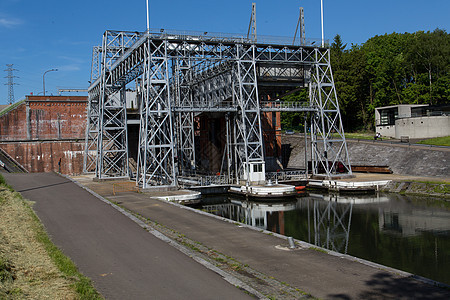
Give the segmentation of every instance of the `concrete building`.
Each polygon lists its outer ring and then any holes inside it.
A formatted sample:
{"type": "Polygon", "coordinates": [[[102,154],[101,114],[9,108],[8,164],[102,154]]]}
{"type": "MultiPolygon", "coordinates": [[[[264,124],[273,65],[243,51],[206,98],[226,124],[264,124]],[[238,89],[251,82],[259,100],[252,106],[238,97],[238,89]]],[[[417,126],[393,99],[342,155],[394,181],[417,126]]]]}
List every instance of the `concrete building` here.
{"type": "Polygon", "coordinates": [[[375,118],[376,132],[378,132],[384,137],[389,137],[399,139],[406,137],[409,139],[415,139],[439,137],[450,135],[450,106],[430,106],[426,104],[421,105],[407,104],[405,105],[400,105],[381,107],[375,108],[375,118]]]}
{"type": "Polygon", "coordinates": [[[0,113],[0,148],[30,172],[40,172],[59,171],[65,174],[77,174],[82,172],[84,141],[85,137],[87,96],[36,96],[28,95],[25,99],[3,109],[0,113]]]}

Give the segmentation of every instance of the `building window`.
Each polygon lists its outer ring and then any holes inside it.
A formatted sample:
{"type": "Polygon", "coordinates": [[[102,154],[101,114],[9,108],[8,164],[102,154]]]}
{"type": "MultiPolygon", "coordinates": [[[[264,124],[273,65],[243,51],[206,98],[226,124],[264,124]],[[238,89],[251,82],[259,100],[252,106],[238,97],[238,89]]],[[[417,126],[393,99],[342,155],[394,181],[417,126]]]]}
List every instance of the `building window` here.
{"type": "Polygon", "coordinates": [[[262,172],[262,164],[254,164],[253,167],[253,171],[254,173],[258,172],[262,172]]]}
{"type": "Polygon", "coordinates": [[[378,125],[395,125],[395,121],[397,118],[398,114],[398,110],[396,109],[382,109],[384,110],[380,110],[380,124],[378,125]]]}

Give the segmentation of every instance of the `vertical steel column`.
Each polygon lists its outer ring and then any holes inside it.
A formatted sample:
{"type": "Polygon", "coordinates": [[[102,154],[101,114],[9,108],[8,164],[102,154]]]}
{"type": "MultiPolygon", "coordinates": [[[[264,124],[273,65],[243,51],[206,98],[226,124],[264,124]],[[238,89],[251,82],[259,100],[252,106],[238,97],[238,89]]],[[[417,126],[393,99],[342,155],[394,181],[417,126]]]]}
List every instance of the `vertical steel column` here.
{"type": "Polygon", "coordinates": [[[97,153],[98,140],[99,124],[99,100],[98,96],[92,91],[90,91],[89,94],[87,110],[87,123],[85,137],[85,145],[83,163],[83,173],[92,173],[96,171],[97,153]]]}
{"type": "MultiPolygon", "coordinates": [[[[179,131],[178,138],[178,163],[181,164],[182,170],[188,172],[195,170],[196,165],[194,137],[194,114],[191,112],[181,112],[177,114],[177,122],[179,131]]],[[[177,59],[176,64],[175,80],[177,81],[177,95],[180,97],[176,101],[180,107],[191,108],[193,107],[193,102],[190,84],[192,75],[191,72],[191,61],[189,57],[184,56],[177,59]]]]}
{"type": "Polygon", "coordinates": [[[311,125],[312,167],[313,175],[323,174],[330,178],[339,174],[351,174],[350,162],[347,149],[339,106],[330,63],[330,49],[320,48],[315,48],[315,60],[311,72],[310,97],[310,105],[318,108],[318,113],[312,114],[311,121],[311,125]]]}
{"type": "Polygon", "coordinates": [[[100,77],[101,71],[101,64],[102,60],[101,59],[102,47],[98,46],[94,46],[93,49],[92,53],[91,72],[90,82],[93,83],[96,79],[100,77]]]}
{"type": "Polygon", "coordinates": [[[251,32],[251,40],[254,42],[258,41],[257,40],[257,36],[256,17],[256,3],[252,3],[252,10],[251,15],[250,22],[247,35],[247,38],[248,40],[251,32]]]}
{"type": "Polygon", "coordinates": [[[100,179],[105,178],[121,178],[129,176],[128,159],[128,150],[126,112],[125,85],[118,86],[113,84],[111,76],[111,68],[113,64],[126,50],[126,36],[122,33],[106,32],[104,35],[102,49],[102,67],[100,87],[99,112],[99,131],[97,145],[97,158],[96,177],[100,179]]]}
{"type": "Polygon", "coordinates": [[[89,172],[93,171],[95,163],[95,172],[97,178],[117,178],[128,177],[128,144],[126,113],[125,86],[126,82],[119,82],[114,79],[112,75],[114,64],[137,39],[140,33],[132,32],[124,32],[106,31],[103,36],[102,47],[94,47],[91,69],[91,85],[89,89],[89,93],[88,116],[85,143],[84,171],[89,172]]]}
{"type": "MultiPolygon", "coordinates": [[[[83,161],[83,173],[92,173],[96,171],[97,155],[97,148],[99,128],[99,84],[88,90],[87,121],[85,136],[85,145],[83,161]]],[[[100,77],[101,71],[101,65],[102,57],[101,59],[102,47],[94,45],[92,55],[90,83],[92,83],[100,77]]]]}
{"type": "Polygon", "coordinates": [[[236,66],[234,72],[235,79],[237,84],[234,85],[234,96],[239,107],[239,111],[235,119],[236,123],[236,152],[237,176],[238,180],[244,180],[250,184],[250,165],[260,165],[264,173],[264,165],[263,142],[258,93],[256,72],[255,45],[246,45],[238,44],[236,47],[236,66]]]}
{"type": "Polygon", "coordinates": [[[148,35],[144,73],[144,100],[142,104],[141,117],[138,174],[137,181],[143,188],[147,188],[153,185],[165,186],[176,186],[176,174],[174,156],[174,143],[171,104],[171,96],[169,88],[169,72],[167,46],[168,40],[154,40],[148,35]]]}

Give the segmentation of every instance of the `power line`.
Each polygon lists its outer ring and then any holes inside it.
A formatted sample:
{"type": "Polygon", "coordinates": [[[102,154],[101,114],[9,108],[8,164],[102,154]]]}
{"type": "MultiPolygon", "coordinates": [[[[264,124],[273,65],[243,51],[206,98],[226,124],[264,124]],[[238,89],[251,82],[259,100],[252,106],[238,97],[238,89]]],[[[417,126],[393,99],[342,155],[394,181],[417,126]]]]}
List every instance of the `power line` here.
{"type": "Polygon", "coordinates": [[[18,71],[18,70],[13,68],[13,64],[7,64],[5,65],[9,68],[3,70],[8,72],[8,76],[3,77],[8,79],[8,83],[5,83],[5,85],[8,85],[8,100],[9,104],[11,104],[15,102],[14,91],[14,85],[17,85],[17,83],[14,83],[14,78],[18,78],[18,77],[13,75],[13,71],[18,71]]]}

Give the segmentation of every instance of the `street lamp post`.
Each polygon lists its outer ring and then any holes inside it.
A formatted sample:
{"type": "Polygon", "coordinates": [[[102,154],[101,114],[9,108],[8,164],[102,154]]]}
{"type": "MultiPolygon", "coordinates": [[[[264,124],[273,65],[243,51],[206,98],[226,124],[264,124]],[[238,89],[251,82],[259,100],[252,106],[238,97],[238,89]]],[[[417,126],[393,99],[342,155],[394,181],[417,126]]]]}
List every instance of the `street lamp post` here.
{"type": "Polygon", "coordinates": [[[43,75],[43,94],[45,97],[45,74],[52,71],[58,71],[58,69],[51,69],[46,71],[45,71],[43,75]]]}

